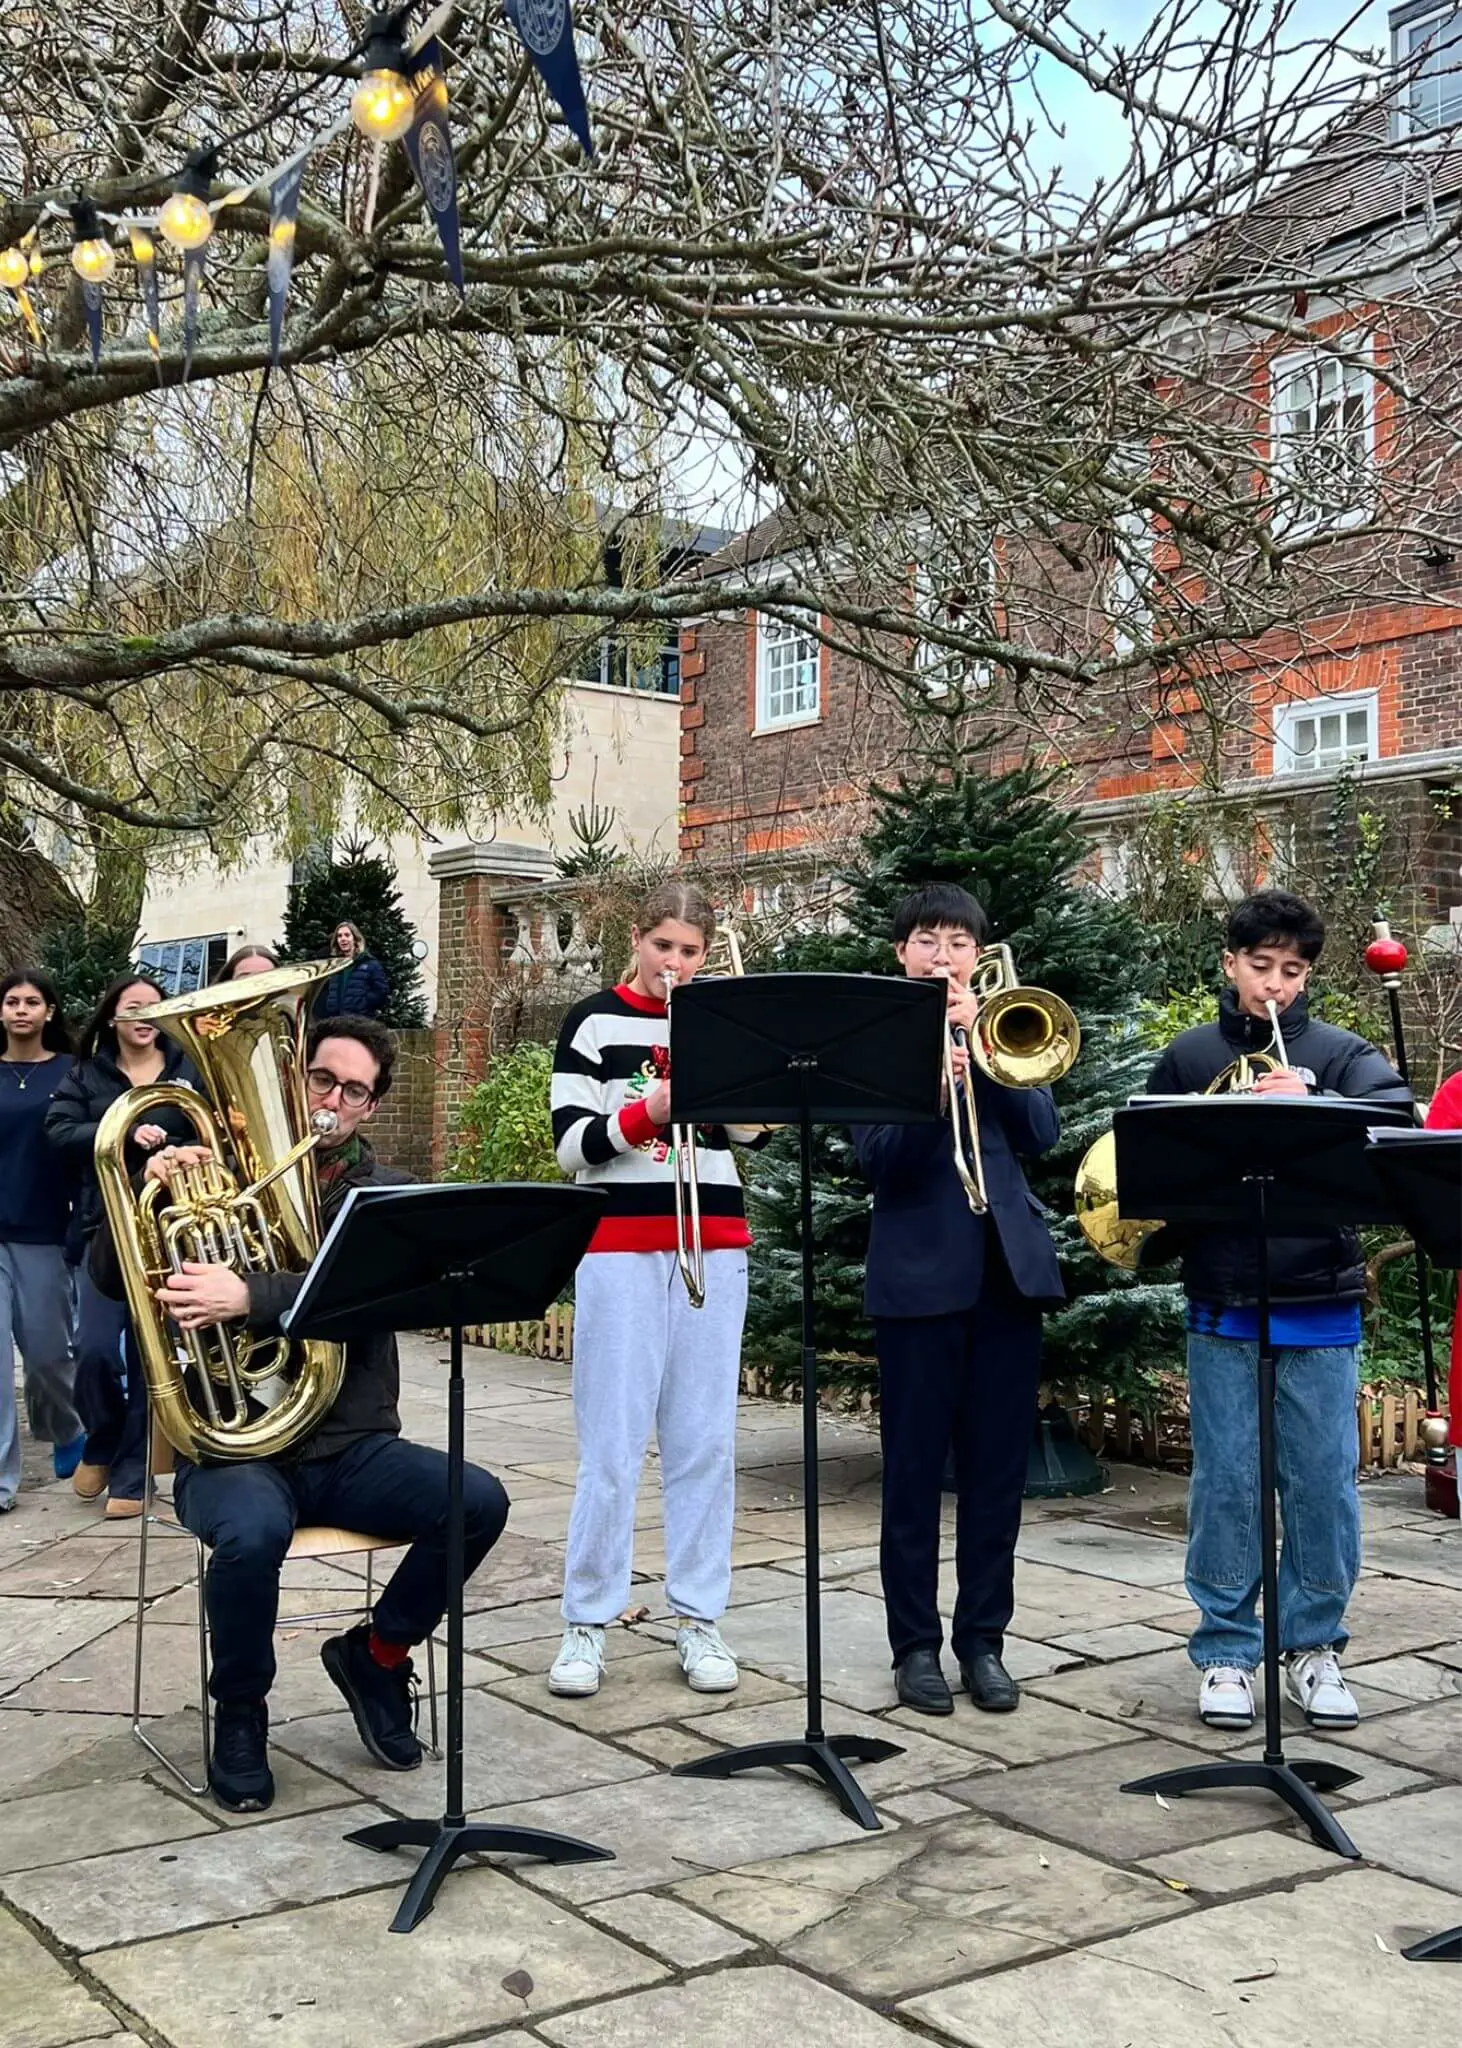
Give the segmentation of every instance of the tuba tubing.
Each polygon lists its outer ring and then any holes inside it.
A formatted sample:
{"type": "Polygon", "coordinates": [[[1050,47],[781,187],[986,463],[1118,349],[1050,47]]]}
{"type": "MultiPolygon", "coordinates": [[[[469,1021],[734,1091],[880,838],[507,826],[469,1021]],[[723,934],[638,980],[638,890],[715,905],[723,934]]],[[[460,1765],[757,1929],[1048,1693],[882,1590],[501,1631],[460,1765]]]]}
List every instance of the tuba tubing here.
{"type": "Polygon", "coordinates": [[[305,1270],[319,1244],[318,1203],[304,1154],[313,1147],[299,1061],[306,994],[338,968],[325,964],[286,970],[156,1005],[141,1015],[186,1048],[199,1070],[203,1090],[161,1082],[120,1096],[102,1116],[95,1141],[95,1165],[154,1417],[170,1444],[189,1459],[232,1462],[280,1455],[316,1428],[338,1396],[344,1372],[343,1345],[256,1334],[233,1322],[183,1334],[154,1297],[164,1278],[189,1258],[227,1265],[239,1274],[305,1270]],[[165,1105],[179,1110],[214,1157],[165,1184],[151,1180],[135,1191],[125,1165],[126,1136],[149,1112],[165,1105]],[[245,1178],[225,1163],[226,1142],[245,1178]],[[255,1414],[266,1381],[272,1401],[255,1414]]]}

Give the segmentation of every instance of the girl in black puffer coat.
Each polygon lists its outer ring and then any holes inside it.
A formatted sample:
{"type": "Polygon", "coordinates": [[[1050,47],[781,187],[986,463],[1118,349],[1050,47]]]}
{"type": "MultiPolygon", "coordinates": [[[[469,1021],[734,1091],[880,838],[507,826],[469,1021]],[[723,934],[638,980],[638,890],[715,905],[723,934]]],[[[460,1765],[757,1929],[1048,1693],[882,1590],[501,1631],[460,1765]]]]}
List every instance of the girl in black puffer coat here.
{"type": "Polygon", "coordinates": [[[312,1018],[314,1022],[341,1015],[380,1017],[387,1006],[390,990],[388,978],[379,961],[369,954],[361,931],[350,922],[341,922],[333,935],[332,956],[350,958],[353,964],[344,972],[337,974],[322,986],[312,1008],[312,1018]]]}

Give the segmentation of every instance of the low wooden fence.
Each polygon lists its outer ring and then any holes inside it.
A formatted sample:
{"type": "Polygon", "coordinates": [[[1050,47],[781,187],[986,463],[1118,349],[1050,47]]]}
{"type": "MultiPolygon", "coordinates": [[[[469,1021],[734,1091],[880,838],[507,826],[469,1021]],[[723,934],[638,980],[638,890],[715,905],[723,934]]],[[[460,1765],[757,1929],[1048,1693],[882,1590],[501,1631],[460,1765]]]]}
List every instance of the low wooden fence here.
{"type": "MultiPolygon", "coordinates": [[[[1186,1412],[1175,1406],[1156,1413],[1121,1402],[1097,1403],[1091,1396],[1068,1389],[1054,1389],[1055,1398],[1069,1406],[1082,1438],[1099,1454],[1129,1462],[1181,1465],[1190,1455],[1186,1412]]],[[[1411,1387],[1362,1388],[1357,1401],[1357,1443],[1361,1471],[1374,1472],[1420,1462],[1425,1454],[1421,1427],[1427,1412],[1421,1391],[1411,1387]]],[[[572,1363],[574,1310],[571,1304],[560,1304],[541,1320],[470,1327],[464,1332],[467,1342],[523,1355],[572,1363]]],[[[742,1392],[766,1398],[797,1399],[796,1389],[777,1390],[755,1366],[747,1365],[742,1372],[742,1392]]],[[[867,1417],[877,1411],[869,1394],[840,1396],[829,1392],[827,1403],[867,1417]]]]}

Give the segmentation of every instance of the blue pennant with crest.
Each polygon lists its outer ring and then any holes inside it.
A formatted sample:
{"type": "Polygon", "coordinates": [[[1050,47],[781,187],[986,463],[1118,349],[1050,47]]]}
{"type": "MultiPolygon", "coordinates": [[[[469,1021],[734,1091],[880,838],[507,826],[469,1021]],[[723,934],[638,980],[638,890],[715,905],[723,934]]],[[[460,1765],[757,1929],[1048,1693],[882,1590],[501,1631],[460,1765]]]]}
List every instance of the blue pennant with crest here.
{"type": "Polygon", "coordinates": [[[94,369],[99,369],[101,356],[102,330],[103,288],[99,282],[82,279],[81,292],[85,310],[91,358],[94,369]]]}
{"type": "Polygon", "coordinates": [[[266,273],[270,326],[271,360],[275,368],[279,364],[283,338],[287,298],[294,256],[302,182],[308,155],[285,167],[270,186],[270,231],[266,273]]]}
{"type": "Polygon", "coordinates": [[[206,266],[206,246],[185,251],[183,267],[183,379],[186,383],[191,371],[193,351],[197,333],[201,285],[206,266]]]}
{"type": "Polygon", "coordinates": [[[513,24],[544,84],[588,158],[593,154],[587,107],[577,57],[570,0],[503,0],[505,17],[513,24]]]}
{"type": "Polygon", "coordinates": [[[465,295],[465,278],[462,264],[455,164],[448,120],[448,93],[437,42],[431,37],[411,58],[411,82],[416,96],[412,125],[402,140],[442,243],[448,274],[460,294],[465,295]]]}

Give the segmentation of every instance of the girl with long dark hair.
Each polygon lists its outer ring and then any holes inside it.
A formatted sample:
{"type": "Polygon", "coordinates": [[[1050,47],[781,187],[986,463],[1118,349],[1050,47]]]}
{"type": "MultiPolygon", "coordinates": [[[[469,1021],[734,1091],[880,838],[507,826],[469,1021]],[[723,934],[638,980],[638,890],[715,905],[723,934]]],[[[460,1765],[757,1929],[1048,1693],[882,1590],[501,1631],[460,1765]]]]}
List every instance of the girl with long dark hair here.
{"type": "MultiPolygon", "coordinates": [[[[180,1048],[133,1014],[163,1000],[164,990],[145,972],[129,970],[112,981],[84,1029],[75,1066],[57,1090],[45,1119],[46,1136],[77,1175],[77,1210],[83,1248],[78,1274],[76,1404],[86,1430],[85,1449],[72,1477],[75,1491],[89,1500],[108,1492],[107,1517],[131,1517],[143,1512],[147,1416],[145,1387],[127,1326],[125,1305],[102,1296],[89,1275],[86,1256],[103,1212],[94,1163],[95,1137],[104,1112],[126,1091],[166,1080],[196,1085],[196,1073],[180,1048]]],[[[193,1127],[177,1112],[164,1106],[130,1131],[126,1150],[128,1173],[140,1175],[148,1155],[164,1144],[192,1141],[193,1127]]]]}
{"type": "Polygon", "coordinates": [[[64,1255],[71,1210],[71,1178],[44,1138],[48,1107],[72,1067],[70,1034],[56,986],[44,972],[27,968],[0,979],[0,1289],[0,1513],[14,1506],[20,1480],[21,1452],[14,1378],[14,1350],[22,1352],[25,1408],[32,1438],[50,1444],[56,1477],[70,1477],[80,1461],[85,1435],[72,1397],[75,1374],[70,1280],[64,1255]]]}

